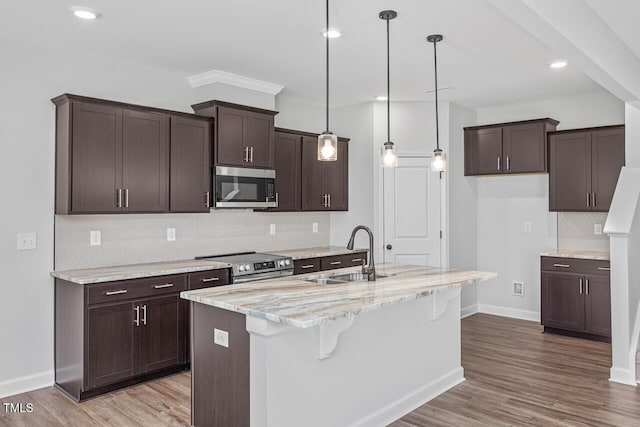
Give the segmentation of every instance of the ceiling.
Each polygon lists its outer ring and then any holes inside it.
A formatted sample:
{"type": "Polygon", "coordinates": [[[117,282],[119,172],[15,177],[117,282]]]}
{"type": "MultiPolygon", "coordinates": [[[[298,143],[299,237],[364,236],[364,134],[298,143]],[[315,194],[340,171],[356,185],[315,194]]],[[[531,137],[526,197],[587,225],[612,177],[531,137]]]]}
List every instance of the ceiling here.
{"type": "MultiPolygon", "coordinates": [[[[324,0],[192,0],[174,1],[142,0],[66,0],[58,1],[22,0],[0,4],[0,38],[50,46],[129,60],[191,76],[215,69],[284,85],[286,94],[318,105],[324,103],[324,39],[320,34],[324,24],[324,0]],[[95,8],[103,15],[92,22],[77,20],[69,11],[69,7],[79,5],[95,8]]],[[[391,91],[393,100],[428,100],[434,97],[425,91],[433,89],[433,48],[425,39],[427,34],[442,33],[445,40],[438,45],[439,85],[454,87],[442,93],[442,98],[477,108],[602,91],[601,87],[571,64],[563,70],[552,70],[547,65],[559,55],[530,35],[485,0],[331,0],[331,25],[339,28],[344,36],[331,41],[331,81],[332,107],[372,100],[386,91],[385,23],[377,17],[380,10],[391,8],[398,11],[398,18],[391,22],[391,91]]],[[[640,39],[633,36],[633,22],[622,13],[610,12],[607,16],[608,22],[626,21],[630,26],[620,25],[620,38],[628,38],[636,52],[640,52],[640,39]]],[[[588,0],[604,9],[609,0],[588,0]]]]}

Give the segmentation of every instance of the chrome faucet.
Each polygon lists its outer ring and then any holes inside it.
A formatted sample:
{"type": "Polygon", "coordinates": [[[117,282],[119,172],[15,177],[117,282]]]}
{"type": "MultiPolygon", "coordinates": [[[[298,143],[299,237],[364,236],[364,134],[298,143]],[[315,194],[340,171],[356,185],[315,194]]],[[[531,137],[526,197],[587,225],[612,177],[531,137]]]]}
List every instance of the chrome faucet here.
{"type": "Polygon", "coordinates": [[[362,273],[368,275],[368,281],[376,281],[376,275],[374,257],[374,238],[371,229],[363,225],[357,225],[353,230],[349,241],[347,245],[347,249],[353,250],[354,246],[355,235],[359,230],[363,230],[367,232],[369,236],[369,261],[367,265],[363,264],[362,269],[362,273]]]}

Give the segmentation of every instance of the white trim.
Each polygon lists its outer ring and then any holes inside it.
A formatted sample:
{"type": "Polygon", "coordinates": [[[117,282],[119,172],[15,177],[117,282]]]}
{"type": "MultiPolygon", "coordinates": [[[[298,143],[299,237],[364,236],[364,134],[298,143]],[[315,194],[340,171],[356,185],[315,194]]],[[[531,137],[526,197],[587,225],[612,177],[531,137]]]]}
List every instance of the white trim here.
{"type": "Polygon", "coordinates": [[[477,313],[478,313],[478,304],[472,304],[461,309],[461,318],[465,318],[477,313]]]}
{"type": "Polygon", "coordinates": [[[524,320],[540,322],[541,316],[540,312],[526,310],[516,309],[508,307],[491,305],[485,304],[477,304],[477,311],[480,313],[489,314],[499,316],[519,319],[524,320]]]}
{"type": "Polygon", "coordinates": [[[623,384],[633,386],[637,386],[637,382],[634,377],[634,373],[632,370],[612,367],[610,370],[610,376],[609,381],[623,384]]]}
{"type": "Polygon", "coordinates": [[[196,75],[187,77],[187,78],[192,88],[195,88],[215,83],[221,83],[229,85],[265,93],[272,95],[277,95],[285,87],[282,85],[276,84],[239,75],[218,70],[213,70],[196,75]]]}
{"type": "Polygon", "coordinates": [[[356,421],[349,426],[353,427],[378,426],[390,424],[448,390],[465,381],[463,368],[459,367],[451,371],[429,383],[383,407],[361,419],[356,421]]]}
{"type": "Polygon", "coordinates": [[[7,380],[0,382],[0,398],[3,398],[35,390],[53,385],[55,380],[55,375],[53,370],[7,380]]]}

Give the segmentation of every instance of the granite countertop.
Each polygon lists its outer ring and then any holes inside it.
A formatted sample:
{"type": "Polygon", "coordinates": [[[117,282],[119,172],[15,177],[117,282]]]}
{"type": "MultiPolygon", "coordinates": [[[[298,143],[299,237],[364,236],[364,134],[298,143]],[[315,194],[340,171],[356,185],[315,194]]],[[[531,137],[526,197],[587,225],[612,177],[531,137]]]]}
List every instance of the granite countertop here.
{"type": "Polygon", "coordinates": [[[297,249],[280,251],[268,251],[268,253],[275,255],[291,257],[294,260],[322,257],[341,255],[344,255],[354,253],[368,252],[368,249],[357,248],[353,250],[346,249],[346,247],[332,246],[326,246],[322,247],[318,247],[297,249]]]}
{"type": "Polygon", "coordinates": [[[204,260],[192,260],[187,260],[160,262],[93,268],[61,271],[55,271],[51,272],[51,276],[71,282],[83,285],[106,282],[141,278],[212,270],[230,268],[231,264],[204,260]]]}
{"type": "Polygon", "coordinates": [[[318,284],[304,280],[309,279],[360,271],[359,266],[322,273],[315,273],[248,283],[231,286],[182,292],[180,297],[196,302],[300,328],[306,328],[325,323],[332,320],[378,309],[385,306],[428,296],[435,293],[468,285],[496,277],[497,273],[434,268],[394,264],[383,264],[376,267],[377,273],[392,275],[388,277],[381,277],[375,282],[362,281],[339,284],[318,284]]]}
{"type": "Polygon", "coordinates": [[[559,249],[540,253],[541,256],[552,257],[581,259],[596,260],[603,260],[608,261],[610,260],[610,256],[609,252],[599,251],[587,251],[575,250],[559,249]]]}

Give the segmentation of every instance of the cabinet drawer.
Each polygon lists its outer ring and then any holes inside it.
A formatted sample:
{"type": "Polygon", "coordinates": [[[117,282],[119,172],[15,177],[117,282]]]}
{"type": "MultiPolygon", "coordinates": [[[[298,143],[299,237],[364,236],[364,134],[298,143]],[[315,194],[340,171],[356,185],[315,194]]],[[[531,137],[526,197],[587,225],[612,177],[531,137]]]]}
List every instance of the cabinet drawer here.
{"type": "Polygon", "coordinates": [[[550,257],[541,257],[542,271],[567,272],[585,274],[606,275],[610,274],[610,261],[566,258],[550,257]]]}
{"type": "Polygon", "coordinates": [[[88,305],[151,297],[154,296],[180,292],[186,290],[186,275],[183,274],[179,275],[172,275],[112,282],[96,285],[89,285],[87,300],[88,305]]]}
{"type": "Polygon", "coordinates": [[[360,266],[367,262],[366,253],[354,253],[345,255],[333,256],[321,258],[320,266],[321,270],[328,270],[356,266],[360,266]]]}
{"type": "Polygon", "coordinates": [[[190,273],[188,276],[188,285],[190,290],[219,286],[225,285],[229,284],[229,269],[218,269],[216,270],[212,270],[194,273],[190,273]]]}
{"type": "Polygon", "coordinates": [[[294,261],[294,274],[302,274],[320,271],[320,258],[311,258],[309,259],[302,259],[294,261]]]}

